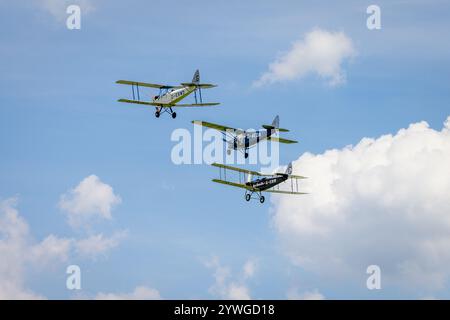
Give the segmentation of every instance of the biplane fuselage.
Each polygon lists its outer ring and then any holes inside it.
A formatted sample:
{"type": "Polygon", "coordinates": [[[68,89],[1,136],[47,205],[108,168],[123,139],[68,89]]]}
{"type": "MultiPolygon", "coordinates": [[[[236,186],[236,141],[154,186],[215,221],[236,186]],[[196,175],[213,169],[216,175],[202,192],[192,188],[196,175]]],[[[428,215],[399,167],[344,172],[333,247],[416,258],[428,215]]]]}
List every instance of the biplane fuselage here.
{"type": "Polygon", "coordinates": [[[160,95],[154,96],[152,100],[154,104],[161,104],[161,106],[163,106],[168,105],[166,106],[174,105],[188,96],[196,90],[195,86],[188,86],[177,89],[170,89],[166,92],[160,95]]]}
{"type": "Polygon", "coordinates": [[[269,139],[273,135],[277,133],[277,129],[262,129],[264,130],[259,130],[251,132],[245,132],[237,135],[235,139],[228,141],[228,150],[234,150],[247,149],[255,145],[264,140],[269,139]]]}
{"type": "Polygon", "coordinates": [[[257,179],[246,183],[246,185],[256,190],[261,191],[266,190],[275,186],[287,180],[289,176],[287,174],[285,175],[281,175],[270,177],[257,179]]]}

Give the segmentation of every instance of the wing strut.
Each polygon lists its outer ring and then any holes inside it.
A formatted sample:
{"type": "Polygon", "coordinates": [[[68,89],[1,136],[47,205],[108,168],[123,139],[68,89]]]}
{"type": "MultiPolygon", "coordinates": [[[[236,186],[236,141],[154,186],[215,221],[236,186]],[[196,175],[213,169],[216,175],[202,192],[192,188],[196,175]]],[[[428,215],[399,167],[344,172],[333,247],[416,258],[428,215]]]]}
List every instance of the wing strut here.
{"type": "Polygon", "coordinates": [[[137,83],[132,83],[132,90],[133,100],[135,100],[135,86],[136,88],[137,101],[140,101],[140,99],[139,84],[137,83]]]}

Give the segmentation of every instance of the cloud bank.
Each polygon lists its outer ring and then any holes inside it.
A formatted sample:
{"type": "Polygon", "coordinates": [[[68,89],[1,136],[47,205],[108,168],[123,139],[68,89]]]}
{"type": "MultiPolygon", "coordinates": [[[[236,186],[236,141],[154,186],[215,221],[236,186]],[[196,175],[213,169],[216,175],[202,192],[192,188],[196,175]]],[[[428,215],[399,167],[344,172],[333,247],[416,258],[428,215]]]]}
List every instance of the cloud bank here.
{"type": "Polygon", "coordinates": [[[294,264],[312,272],[339,277],[346,281],[362,281],[361,286],[365,286],[365,271],[368,265],[375,264],[381,267],[383,288],[397,286],[419,294],[429,294],[444,287],[450,276],[450,201],[450,116],[441,131],[431,129],[426,122],[415,123],[393,135],[385,135],[376,139],[364,138],[355,146],[330,150],[318,155],[304,153],[294,164],[294,172],[311,177],[302,183],[302,189],[311,193],[303,197],[283,196],[272,197],[274,214],[273,222],[287,253],[294,264]]]}
{"type": "Polygon", "coordinates": [[[314,74],[324,79],[332,86],[339,85],[345,83],[346,77],[342,67],[343,62],[355,56],[356,52],[352,40],[342,32],[333,32],[317,29],[306,34],[303,39],[295,41],[289,51],[282,54],[273,62],[269,66],[268,70],[257,80],[253,84],[254,88],[279,82],[288,81],[298,79],[310,74],[314,74]]]}

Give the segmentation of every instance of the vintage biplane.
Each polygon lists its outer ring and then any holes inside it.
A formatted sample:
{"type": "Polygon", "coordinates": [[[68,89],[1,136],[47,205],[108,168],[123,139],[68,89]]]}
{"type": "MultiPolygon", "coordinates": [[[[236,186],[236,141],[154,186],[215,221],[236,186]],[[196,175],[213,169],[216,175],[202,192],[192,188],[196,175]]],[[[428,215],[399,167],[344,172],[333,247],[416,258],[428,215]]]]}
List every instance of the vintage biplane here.
{"type": "Polygon", "coordinates": [[[211,180],[214,182],[245,189],[245,197],[246,201],[250,201],[250,199],[258,199],[262,203],[266,200],[262,193],[265,192],[300,195],[308,193],[298,192],[298,179],[306,179],[306,177],[292,174],[292,163],[290,163],[284,173],[279,173],[267,174],[258,172],[235,167],[217,163],[210,164],[220,169],[220,178],[211,180]],[[239,173],[239,181],[231,181],[227,180],[227,170],[235,171],[239,173]],[[288,180],[290,180],[290,190],[286,190],[280,189],[280,184],[288,180]],[[255,175],[259,178],[254,179],[255,175]]]}
{"type": "Polygon", "coordinates": [[[172,118],[176,118],[176,113],[171,108],[178,107],[205,107],[218,105],[220,103],[203,103],[201,90],[216,87],[216,85],[210,84],[200,83],[200,73],[197,69],[191,82],[182,83],[177,86],[164,85],[124,80],[119,80],[115,82],[119,84],[131,85],[132,89],[132,95],[133,99],[119,99],[118,101],[120,102],[137,104],[156,107],[155,116],[158,118],[164,112],[171,114],[172,118]],[[140,99],[140,87],[154,88],[159,89],[159,94],[153,96],[152,101],[144,101],[140,99]],[[193,93],[194,93],[195,103],[183,104],[177,103],[193,93]],[[197,99],[197,92],[199,96],[199,102],[197,99]]]}
{"type": "Polygon", "coordinates": [[[277,115],[274,119],[271,125],[262,125],[263,129],[257,130],[243,130],[208,122],[196,120],[192,121],[192,123],[205,127],[214,129],[222,132],[223,136],[223,141],[227,143],[227,154],[230,155],[232,150],[237,150],[242,152],[245,158],[248,158],[248,149],[254,146],[260,142],[267,139],[272,141],[289,144],[293,143],[297,143],[297,141],[285,139],[278,137],[279,132],[288,132],[288,129],[279,128],[279,116],[277,115]]]}

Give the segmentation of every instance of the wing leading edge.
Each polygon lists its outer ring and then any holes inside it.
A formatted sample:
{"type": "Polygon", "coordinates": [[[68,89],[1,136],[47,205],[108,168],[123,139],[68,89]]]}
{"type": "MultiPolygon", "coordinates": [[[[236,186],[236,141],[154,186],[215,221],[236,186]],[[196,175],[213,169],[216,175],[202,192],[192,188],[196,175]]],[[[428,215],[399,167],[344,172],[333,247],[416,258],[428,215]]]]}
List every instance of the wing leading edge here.
{"type": "Polygon", "coordinates": [[[160,107],[205,107],[218,105],[220,103],[210,103],[190,104],[166,104],[151,102],[137,100],[125,99],[118,99],[119,102],[136,104],[153,106],[160,107]]]}
{"type": "Polygon", "coordinates": [[[254,190],[253,188],[244,184],[227,181],[219,179],[212,179],[212,181],[218,183],[227,185],[235,187],[241,188],[252,191],[254,190]]]}
{"type": "Polygon", "coordinates": [[[131,85],[136,86],[147,87],[161,89],[182,88],[182,86],[174,86],[166,85],[156,84],[141,82],[125,80],[119,80],[115,82],[118,84],[131,85]]]}

